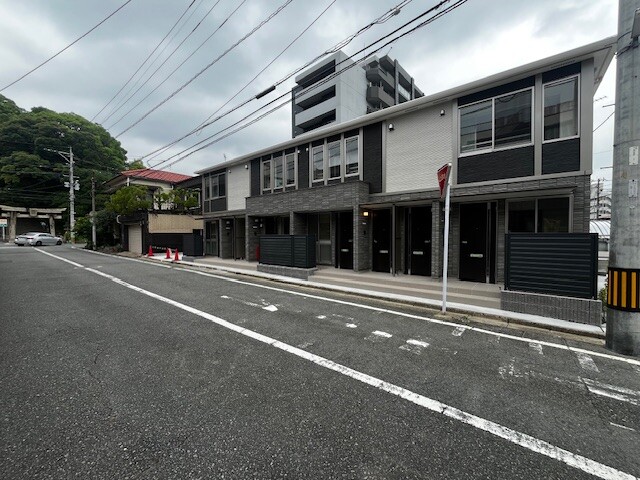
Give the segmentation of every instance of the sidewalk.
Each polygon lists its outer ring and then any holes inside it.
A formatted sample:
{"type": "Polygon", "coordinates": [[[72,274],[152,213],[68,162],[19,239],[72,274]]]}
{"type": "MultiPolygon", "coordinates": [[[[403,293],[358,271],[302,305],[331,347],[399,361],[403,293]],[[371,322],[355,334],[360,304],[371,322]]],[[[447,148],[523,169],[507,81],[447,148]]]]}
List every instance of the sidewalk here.
{"type": "MultiPolygon", "coordinates": [[[[280,282],[334,291],[432,308],[439,312],[442,306],[442,285],[441,281],[425,277],[402,275],[392,275],[376,272],[357,272],[322,266],[306,281],[257,271],[257,262],[250,262],[243,260],[222,259],[215,257],[187,257],[177,262],[165,259],[165,254],[155,254],[153,260],[163,261],[274,280],[280,282]]],[[[553,318],[500,310],[500,295],[501,285],[464,282],[449,278],[447,292],[447,313],[453,313],[471,315],[523,325],[602,339],[605,337],[605,327],[581,324],[553,318]]]]}

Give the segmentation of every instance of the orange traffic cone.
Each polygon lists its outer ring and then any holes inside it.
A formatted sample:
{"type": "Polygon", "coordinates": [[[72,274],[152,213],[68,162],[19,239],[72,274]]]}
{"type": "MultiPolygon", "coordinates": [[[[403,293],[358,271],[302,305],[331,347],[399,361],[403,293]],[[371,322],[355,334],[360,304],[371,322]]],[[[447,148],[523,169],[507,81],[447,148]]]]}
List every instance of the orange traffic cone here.
{"type": "Polygon", "coordinates": [[[170,248],[167,248],[166,253],[165,259],[171,259],[171,252],[170,248]]]}
{"type": "Polygon", "coordinates": [[[177,247],[175,251],[174,261],[178,261],[180,260],[179,257],[179,253],[177,247]]]}
{"type": "Polygon", "coordinates": [[[148,251],[148,257],[152,257],[154,256],[152,247],[150,244],[148,251]]]}

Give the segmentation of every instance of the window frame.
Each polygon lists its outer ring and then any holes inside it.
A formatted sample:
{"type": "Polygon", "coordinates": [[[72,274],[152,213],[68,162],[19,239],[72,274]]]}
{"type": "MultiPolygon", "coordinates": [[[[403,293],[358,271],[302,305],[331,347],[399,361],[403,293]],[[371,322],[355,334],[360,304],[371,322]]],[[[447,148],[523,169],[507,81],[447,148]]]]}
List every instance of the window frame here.
{"type": "Polygon", "coordinates": [[[273,184],[274,180],[273,177],[273,173],[272,158],[268,158],[270,159],[265,159],[261,160],[260,178],[261,184],[261,193],[268,192],[273,192],[273,184]],[[269,166],[269,186],[265,188],[265,166],[267,163],[269,166]]]}
{"type": "Polygon", "coordinates": [[[544,144],[573,139],[580,138],[581,136],[581,75],[579,73],[548,82],[542,84],[542,115],[541,113],[542,121],[542,143],[544,144]],[[576,78],[577,84],[577,99],[576,97],[577,121],[576,128],[577,134],[575,135],[546,140],[545,139],[545,119],[544,115],[545,109],[545,88],[549,86],[555,86],[569,81],[576,78]]]}
{"type": "Polygon", "coordinates": [[[343,179],[343,167],[344,159],[342,146],[343,138],[326,144],[326,153],[327,151],[326,160],[326,171],[324,176],[329,180],[343,179]],[[332,167],[331,162],[330,149],[337,145],[338,151],[338,162],[337,166],[339,170],[339,176],[332,176],[331,171],[332,167]]]}
{"type": "Polygon", "coordinates": [[[272,183],[272,191],[279,191],[285,189],[285,181],[284,158],[284,154],[278,155],[272,155],[271,161],[272,183]],[[280,162],[281,174],[281,183],[278,187],[277,182],[277,172],[278,162],[280,162]]]}
{"type": "Polygon", "coordinates": [[[518,148],[521,148],[533,145],[535,140],[535,87],[531,86],[482,99],[475,102],[469,103],[462,106],[458,106],[458,130],[457,134],[458,150],[458,157],[464,157],[518,148]],[[495,103],[496,99],[503,97],[520,93],[526,91],[531,91],[531,136],[530,142],[496,147],[495,144],[495,103]],[[489,101],[491,101],[491,147],[488,147],[471,151],[462,152],[461,131],[461,114],[463,109],[482,103],[489,101]]]}
{"type": "Polygon", "coordinates": [[[326,179],[326,151],[325,153],[326,140],[322,145],[312,146],[310,158],[311,158],[310,164],[312,185],[317,184],[321,182],[324,183],[326,179]],[[317,149],[321,149],[322,155],[322,177],[318,179],[315,178],[315,153],[317,149]]]}
{"type": "Polygon", "coordinates": [[[344,158],[343,163],[344,169],[344,178],[359,176],[361,168],[360,161],[360,134],[352,136],[343,138],[344,148],[344,158]],[[355,173],[347,173],[347,141],[349,141],[354,139],[357,147],[356,154],[356,161],[357,169],[355,173]]]}
{"type": "Polygon", "coordinates": [[[226,177],[224,182],[225,186],[225,191],[223,195],[220,195],[220,177],[226,175],[226,172],[222,172],[217,174],[207,174],[205,177],[205,191],[204,200],[214,200],[226,197],[226,177]],[[217,185],[217,195],[213,195],[214,189],[213,190],[214,183],[214,179],[216,179],[217,185]]]}
{"type": "MultiPolygon", "coordinates": [[[[506,200],[505,217],[505,233],[511,233],[509,229],[510,204],[518,202],[533,201],[534,203],[534,232],[527,232],[530,233],[544,233],[539,231],[538,219],[539,215],[539,200],[564,199],[568,199],[568,232],[565,233],[573,233],[573,196],[569,194],[562,194],[558,195],[550,195],[536,196],[512,198],[506,200]]],[[[528,233],[526,232],[512,232],[515,233],[528,233]]]]}
{"type": "Polygon", "coordinates": [[[283,155],[284,159],[283,166],[284,164],[284,183],[285,187],[295,187],[297,184],[297,170],[296,151],[290,153],[286,153],[283,155]],[[293,179],[292,183],[289,183],[288,174],[288,157],[291,157],[293,164],[293,179]]]}

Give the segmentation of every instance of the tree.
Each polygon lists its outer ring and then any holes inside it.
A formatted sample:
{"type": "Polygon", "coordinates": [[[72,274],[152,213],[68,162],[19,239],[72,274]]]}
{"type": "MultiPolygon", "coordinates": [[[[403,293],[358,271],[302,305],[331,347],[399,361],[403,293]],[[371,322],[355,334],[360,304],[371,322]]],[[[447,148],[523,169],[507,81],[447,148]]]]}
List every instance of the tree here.
{"type": "MultiPolygon", "coordinates": [[[[64,185],[69,169],[67,160],[57,153],[48,150],[69,151],[70,146],[73,150],[75,161],[74,175],[80,184],[80,190],[76,192],[75,210],[79,218],[91,210],[91,176],[99,185],[124,170],[126,163],[126,152],[116,140],[102,127],[72,113],[58,113],[43,107],[35,107],[30,111],[23,110],[7,97],[0,96],[0,179],[0,202],[25,207],[68,207],[68,189],[64,185]]],[[[107,198],[103,195],[97,195],[97,208],[101,209],[107,198]]]]}
{"type": "Polygon", "coordinates": [[[144,163],[141,159],[136,159],[134,160],[126,163],[126,165],[125,169],[128,170],[142,169],[146,168],[146,167],[144,163]]]}
{"type": "Polygon", "coordinates": [[[113,212],[119,215],[131,215],[136,212],[148,210],[151,206],[151,202],[147,197],[147,189],[141,186],[132,185],[121,188],[110,197],[105,206],[107,211],[113,212]]]}

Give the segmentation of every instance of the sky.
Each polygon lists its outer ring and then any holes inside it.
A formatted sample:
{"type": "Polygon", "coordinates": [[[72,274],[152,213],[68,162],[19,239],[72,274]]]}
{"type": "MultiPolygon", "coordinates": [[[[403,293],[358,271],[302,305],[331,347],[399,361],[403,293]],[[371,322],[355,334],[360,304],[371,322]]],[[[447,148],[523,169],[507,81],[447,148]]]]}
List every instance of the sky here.
{"type": "MultiPolygon", "coordinates": [[[[28,110],[39,105],[60,112],[74,112],[105,127],[126,148],[129,161],[144,156],[192,131],[240,91],[257,74],[257,78],[215,115],[250,101],[201,131],[183,140],[160,156],[144,158],[149,166],[188,174],[291,138],[291,109],[289,104],[248,127],[173,164],[181,155],[160,163],[238,121],[292,88],[293,78],[278,85],[277,89],[259,100],[248,100],[400,4],[400,11],[384,23],[376,24],[342,48],[350,56],[364,48],[370,53],[381,44],[368,46],[437,4],[436,0],[162,0],[130,0],[123,8],[82,39],[42,67],[0,93],[28,110]],[[284,8],[242,42],[235,44],[286,3],[284,8]],[[109,102],[124,85],[122,92],[109,102]]],[[[427,96],[617,34],[617,0],[469,0],[456,9],[375,53],[397,59],[427,96]]],[[[77,39],[123,5],[126,0],[29,0],[20,2],[0,0],[0,90],[77,39]]],[[[615,98],[615,59],[594,98],[594,129],[594,145],[593,178],[610,179],[613,152],[613,117],[605,120],[613,111],[615,98]]]]}

